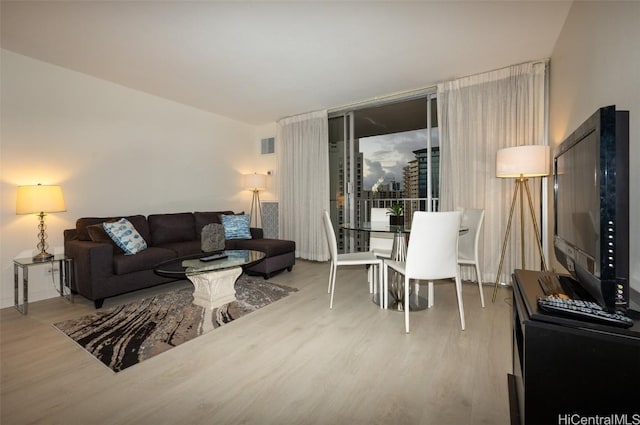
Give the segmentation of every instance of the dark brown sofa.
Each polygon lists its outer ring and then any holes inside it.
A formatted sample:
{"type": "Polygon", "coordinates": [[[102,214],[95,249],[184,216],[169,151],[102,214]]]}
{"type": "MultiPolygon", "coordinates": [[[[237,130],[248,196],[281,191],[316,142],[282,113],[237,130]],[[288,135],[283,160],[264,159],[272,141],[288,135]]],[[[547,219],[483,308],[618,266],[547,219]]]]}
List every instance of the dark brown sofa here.
{"type": "MultiPolygon", "coordinates": [[[[75,229],[64,230],[64,240],[65,254],[74,259],[75,271],[73,283],[74,290],[81,295],[93,301],[97,309],[101,307],[105,298],[144,288],[166,283],[175,279],[157,275],[153,270],[158,263],[174,258],[201,252],[201,231],[204,226],[211,223],[221,223],[221,214],[233,214],[232,210],[217,212],[190,212],[166,214],[140,215],[113,217],[93,217],[81,218],[77,220],[75,229]],[[106,221],[113,221],[123,217],[130,221],[147,243],[148,247],[144,250],[133,255],[126,255],[109,240],[96,239],[95,232],[90,233],[89,226],[98,225],[106,221]]],[[[262,229],[251,228],[252,239],[233,239],[225,241],[225,249],[250,249],[265,252],[267,258],[244,271],[251,274],[259,274],[267,278],[279,271],[286,269],[290,271],[295,263],[295,243],[291,241],[263,238],[262,229]]]]}

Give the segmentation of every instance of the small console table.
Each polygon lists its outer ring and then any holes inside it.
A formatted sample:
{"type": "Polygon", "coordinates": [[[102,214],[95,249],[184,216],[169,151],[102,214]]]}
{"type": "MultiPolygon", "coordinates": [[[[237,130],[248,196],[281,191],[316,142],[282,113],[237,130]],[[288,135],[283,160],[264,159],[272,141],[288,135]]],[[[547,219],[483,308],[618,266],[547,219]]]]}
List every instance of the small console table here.
{"type": "Polygon", "coordinates": [[[35,261],[31,258],[14,259],[14,307],[25,316],[28,312],[28,291],[29,277],[28,273],[29,267],[36,265],[46,265],[53,266],[57,263],[59,270],[59,295],[73,303],[72,283],[73,275],[73,259],[64,255],[55,255],[50,261],[42,262],[35,261]],[[22,270],[23,292],[23,301],[21,305],[19,302],[19,271],[22,270]],[[67,290],[67,294],[65,294],[65,287],[67,290]]]}
{"type": "Polygon", "coordinates": [[[513,374],[508,376],[509,394],[512,424],[630,423],[640,419],[640,400],[637,395],[640,382],[640,322],[636,320],[633,327],[627,329],[604,325],[552,315],[538,310],[536,297],[545,296],[538,281],[539,271],[515,270],[513,277],[513,374]],[[617,418],[618,422],[605,422],[606,418],[617,418]]]}

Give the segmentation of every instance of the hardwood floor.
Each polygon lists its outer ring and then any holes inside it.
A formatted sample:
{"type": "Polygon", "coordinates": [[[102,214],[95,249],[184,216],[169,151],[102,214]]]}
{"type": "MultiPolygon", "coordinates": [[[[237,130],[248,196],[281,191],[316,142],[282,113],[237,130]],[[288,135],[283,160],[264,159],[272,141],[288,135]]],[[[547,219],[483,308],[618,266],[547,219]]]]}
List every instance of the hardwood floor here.
{"type": "MultiPolygon", "coordinates": [[[[51,323],[93,312],[93,304],[77,296],[74,305],[57,298],[29,304],[29,316],[21,316],[14,308],[1,309],[1,424],[32,424],[338,424],[509,424],[507,374],[511,371],[510,290],[501,288],[497,302],[491,304],[491,286],[485,287],[486,309],[481,309],[477,285],[468,283],[462,285],[467,329],[461,332],[453,281],[435,284],[435,306],[430,310],[411,313],[411,334],[405,334],[402,313],[381,310],[371,302],[363,267],[339,268],[334,308],[330,311],[327,291],[328,264],[298,261],[292,272],[276,275],[271,281],[299,288],[298,292],[223,327],[116,374],[54,328],[51,323]]],[[[106,307],[189,283],[185,281],[104,301],[106,307]]]]}

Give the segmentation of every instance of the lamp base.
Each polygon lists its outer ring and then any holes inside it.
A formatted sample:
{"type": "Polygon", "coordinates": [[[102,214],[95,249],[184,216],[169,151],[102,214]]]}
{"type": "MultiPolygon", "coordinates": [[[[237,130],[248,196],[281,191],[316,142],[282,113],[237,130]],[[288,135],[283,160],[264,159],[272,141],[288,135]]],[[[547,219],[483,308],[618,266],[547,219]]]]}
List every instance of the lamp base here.
{"type": "Polygon", "coordinates": [[[33,262],[48,262],[52,260],[54,256],[55,255],[43,251],[32,257],[33,262]]]}
{"type": "Polygon", "coordinates": [[[250,211],[250,227],[261,228],[263,223],[261,204],[259,195],[259,191],[257,190],[253,190],[253,194],[250,211]]]}

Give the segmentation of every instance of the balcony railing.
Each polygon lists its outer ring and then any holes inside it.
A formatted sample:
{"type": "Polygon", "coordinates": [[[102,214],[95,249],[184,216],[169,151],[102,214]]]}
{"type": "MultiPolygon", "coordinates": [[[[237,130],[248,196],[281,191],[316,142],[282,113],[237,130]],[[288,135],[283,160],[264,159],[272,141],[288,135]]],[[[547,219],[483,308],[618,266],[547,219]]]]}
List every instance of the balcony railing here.
{"type": "Polygon", "coordinates": [[[429,198],[375,198],[373,199],[357,198],[355,211],[356,221],[361,223],[370,221],[370,214],[371,208],[388,208],[396,204],[400,203],[403,207],[405,223],[410,223],[413,215],[413,211],[438,211],[439,203],[439,198],[431,198],[431,208],[428,209],[429,198]]]}
{"type": "MultiPolygon", "coordinates": [[[[370,221],[370,214],[371,208],[388,208],[397,203],[401,203],[403,207],[405,224],[410,225],[414,211],[428,211],[427,207],[429,200],[426,198],[356,198],[355,203],[355,224],[360,224],[370,221]]],[[[344,222],[343,211],[339,209],[337,203],[332,203],[332,210],[337,214],[335,227],[337,238],[339,252],[349,252],[364,251],[368,250],[369,235],[364,232],[345,231],[341,226],[344,222]]],[[[439,198],[431,198],[431,211],[438,211],[439,205],[439,198]]]]}

